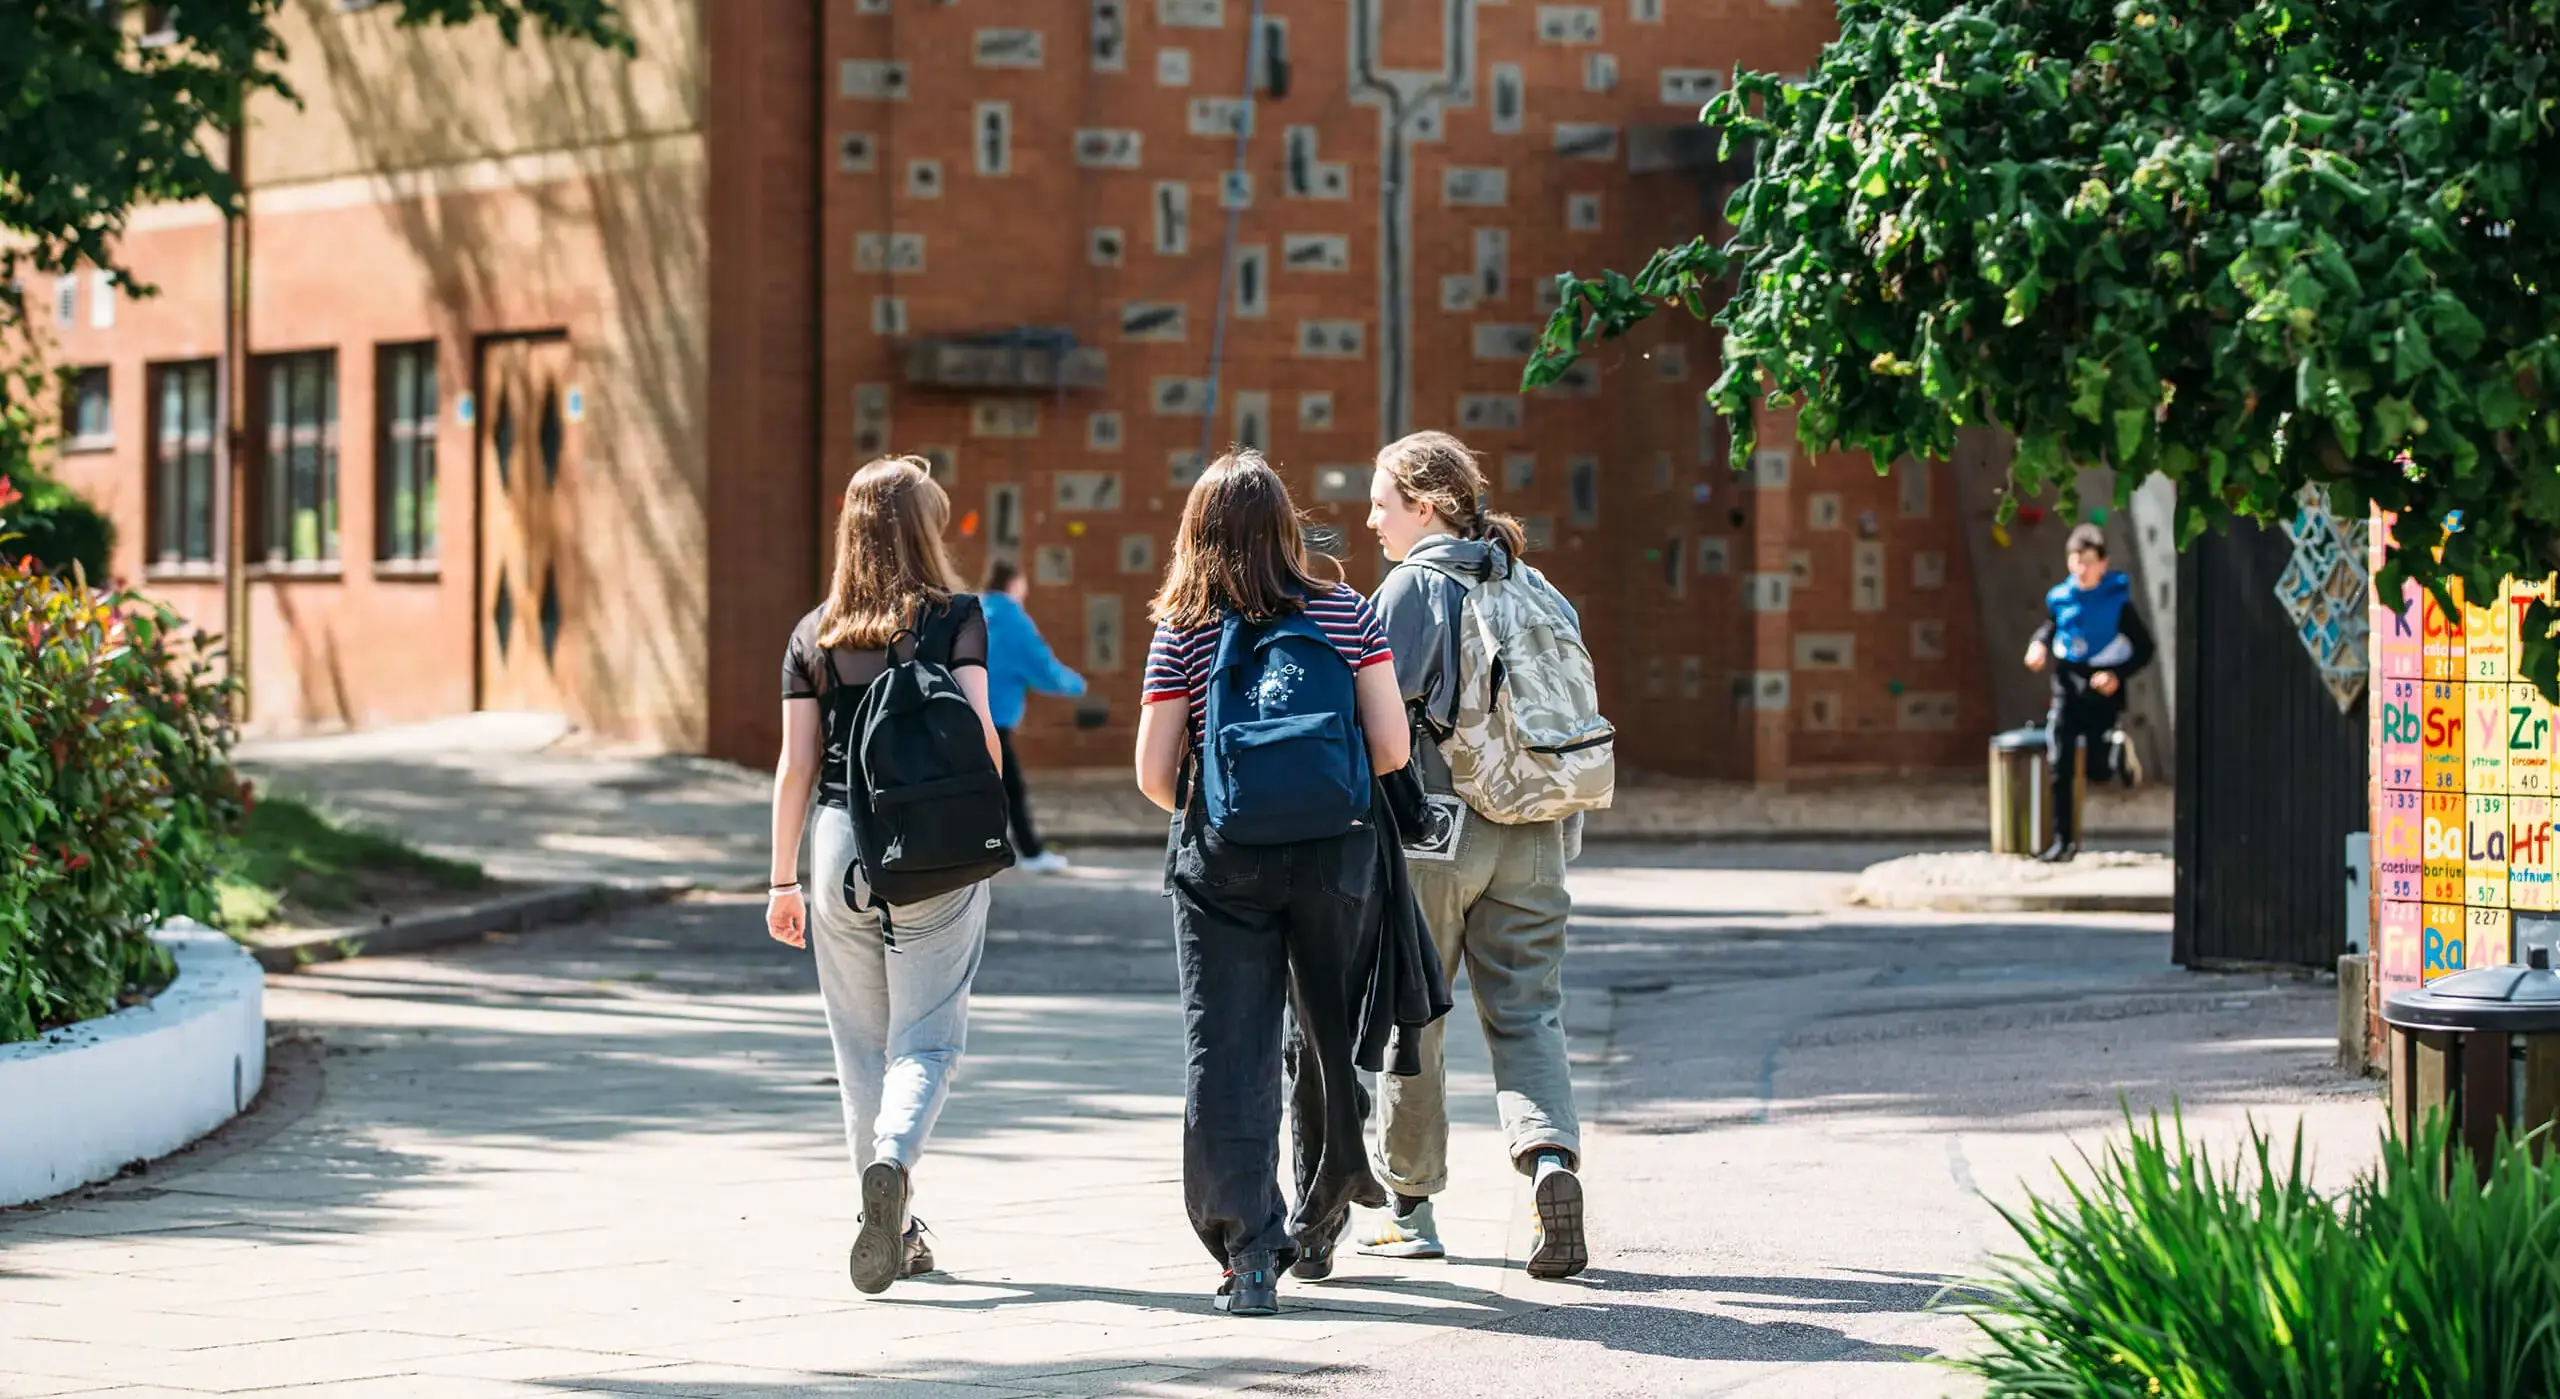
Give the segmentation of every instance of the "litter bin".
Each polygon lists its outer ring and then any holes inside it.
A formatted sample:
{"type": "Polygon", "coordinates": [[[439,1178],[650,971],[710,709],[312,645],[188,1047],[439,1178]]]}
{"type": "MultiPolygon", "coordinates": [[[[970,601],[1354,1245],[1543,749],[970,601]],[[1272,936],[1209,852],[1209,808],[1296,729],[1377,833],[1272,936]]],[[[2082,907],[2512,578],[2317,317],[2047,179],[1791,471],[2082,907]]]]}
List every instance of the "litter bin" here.
{"type": "Polygon", "coordinates": [[[2444,1112],[2459,1140],[2484,1164],[2502,1123],[2515,1135],[2560,1119],[2560,973],[2553,972],[2549,948],[2529,948],[2527,965],[2496,965],[2448,975],[2429,985],[2390,996],[2384,1006],[2390,1110],[2394,1130],[2405,1139],[2433,1113],[2444,1112]]]}
{"type": "MultiPolygon", "coordinates": [[[[2054,821],[2051,809],[2047,736],[2042,726],[2027,726],[1994,735],[1989,744],[1990,846],[1992,853],[2026,855],[2043,851],[2054,839],[2054,821]]],[[[2073,795],[2075,815],[2082,809],[2085,795],[2085,774],[2074,774],[2073,795]]],[[[2074,830],[2083,829],[2075,819],[2074,830]]]]}

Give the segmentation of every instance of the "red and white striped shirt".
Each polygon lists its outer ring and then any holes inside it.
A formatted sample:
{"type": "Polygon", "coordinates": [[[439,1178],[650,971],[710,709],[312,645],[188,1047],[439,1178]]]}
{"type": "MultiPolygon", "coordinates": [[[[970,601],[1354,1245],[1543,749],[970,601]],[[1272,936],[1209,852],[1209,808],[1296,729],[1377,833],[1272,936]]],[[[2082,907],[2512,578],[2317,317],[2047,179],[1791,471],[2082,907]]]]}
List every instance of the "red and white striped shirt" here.
{"type": "MultiPolygon", "coordinates": [[[[1142,703],[1188,699],[1193,752],[1205,748],[1205,698],[1222,630],[1220,622],[1176,629],[1159,624],[1151,642],[1143,683],[1142,703]]],[[[1382,624],[1368,601],[1348,586],[1334,585],[1328,590],[1310,592],[1304,611],[1355,671],[1394,660],[1382,624]]]]}

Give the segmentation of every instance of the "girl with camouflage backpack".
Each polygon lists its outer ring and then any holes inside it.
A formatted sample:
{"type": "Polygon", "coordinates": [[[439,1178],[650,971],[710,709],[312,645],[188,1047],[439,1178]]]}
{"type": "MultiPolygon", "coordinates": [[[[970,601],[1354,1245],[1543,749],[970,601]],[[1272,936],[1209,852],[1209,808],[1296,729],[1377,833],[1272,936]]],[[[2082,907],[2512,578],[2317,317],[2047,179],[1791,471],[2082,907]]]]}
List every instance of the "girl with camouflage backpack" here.
{"type": "MultiPolygon", "coordinates": [[[[1582,812],[1608,805],[1614,789],[1613,728],[1598,714],[1592,669],[1573,607],[1523,556],[1526,541],[1518,521],[1487,509],[1485,480],[1473,452],[1446,433],[1422,432],[1391,443],[1376,458],[1368,523],[1394,565],[1374,598],[1415,733],[1413,751],[1436,817],[1427,847],[1407,846],[1412,880],[1444,966],[1453,974],[1463,956],[1491,1054],[1498,1106],[1514,1167],[1533,1178],[1539,1230],[1526,1271],[1540,1277],[1569,1277],[1586,1267],[1578,1129],[1562,1022],[1562,967],[1570,899],[1564,886],[1565,865],[1578,850],[1582,812]]],[[[1362,1253],[1409,1258],[1445,1257],[1429,1199],[1447,1184],[1443,1021],[1424,1031],[1422,1075],[1384,1081],[1383,1163],[1395,1210],[1361,1238],[1362,1253]]]]}

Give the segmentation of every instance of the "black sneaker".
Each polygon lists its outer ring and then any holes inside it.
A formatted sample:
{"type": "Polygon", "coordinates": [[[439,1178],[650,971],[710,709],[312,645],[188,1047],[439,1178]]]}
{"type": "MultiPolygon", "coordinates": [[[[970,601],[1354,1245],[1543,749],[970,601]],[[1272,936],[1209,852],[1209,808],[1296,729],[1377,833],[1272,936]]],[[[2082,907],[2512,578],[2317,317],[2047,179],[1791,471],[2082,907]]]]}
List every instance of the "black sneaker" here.
{"type": "Polygon", "coordinates": [[[1235,1256],[1213,1300],[1214,1309],[1234,1316],[1269,1316],[1277,1313],[1277,1260],[1271,1251],[1259,1251],[1235,1256]]]}
{"type": "Polygon", "coordinates": [[[1588,1258],[1583,1216],[1583,1192],[1577,1175],[1558,1155],[1542,1154],[1536,1167],[1533,1190],[1536,1212],[1536,1227],[1532,1250],[1524,1268],[1530,1277],[1556,1279],[1574,1276],[1586,1269],[1588,1258]]]}
{"type": "Polygon", "coordinates": [[[861,1177],[862,1223],[850,1253],[849,1270],[854,1287],[867,1295],[885,1291],[901,1275],[906,1256],[908,1178],[906,1170],[895,1161],[876,1161],[865,1169],[861,1177]]]}
{"type": "Polygon", "coordinates": [[[2072,861],[2078,852],[2078,843],[2056,839],[2043,850],[2037,853],[2034,858],[2043,863],[2067,863],[2072,861]]]}
{"type": "Polygon", "coordinates": [[[1289,1271],[1293,1277],[1308,1281],[1319,1281],[1329,1277],[1334,1269],[1335,1244],[1330,1241],[1320,1247],[1301,1245],[1297,1259],[1289,1271]]]}
{"type": "Polygon", "coordinates": [[[919,1276],[935,1271],[935,1258],[926,1237],[927,1229],[920,1220],[910,1219],[904,1235],[904,1258],[899,1273],[901,1279],[919,1276]]]}

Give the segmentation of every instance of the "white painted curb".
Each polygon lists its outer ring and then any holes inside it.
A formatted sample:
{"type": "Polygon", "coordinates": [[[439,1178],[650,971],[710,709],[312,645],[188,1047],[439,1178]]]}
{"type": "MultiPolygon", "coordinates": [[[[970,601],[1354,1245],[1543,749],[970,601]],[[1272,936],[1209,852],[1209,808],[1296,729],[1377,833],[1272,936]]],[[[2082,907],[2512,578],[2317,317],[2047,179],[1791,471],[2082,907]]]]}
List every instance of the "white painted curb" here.
{"type": "Polygon", "coordinates": [[[113,1176],[128,1163],[165,1156],[211,1131],[244,1109],[262,1085],[265,1063],[262,970],[246,950],[221,933],[180,918],[156,936],[176,957],[177,977],[153,1002],[55,1030],[31,1042],[0,1045],[0,1206],[38,1200],[113,1176]]]}

